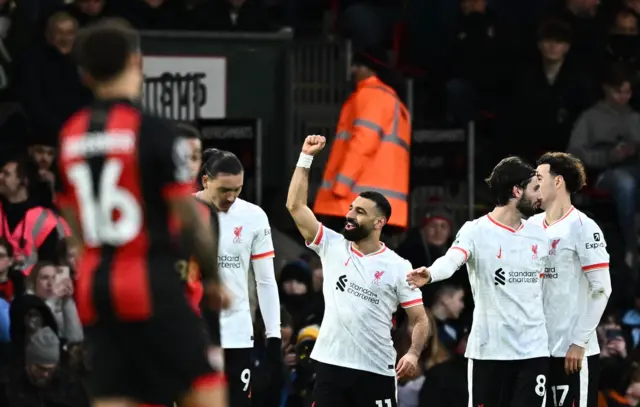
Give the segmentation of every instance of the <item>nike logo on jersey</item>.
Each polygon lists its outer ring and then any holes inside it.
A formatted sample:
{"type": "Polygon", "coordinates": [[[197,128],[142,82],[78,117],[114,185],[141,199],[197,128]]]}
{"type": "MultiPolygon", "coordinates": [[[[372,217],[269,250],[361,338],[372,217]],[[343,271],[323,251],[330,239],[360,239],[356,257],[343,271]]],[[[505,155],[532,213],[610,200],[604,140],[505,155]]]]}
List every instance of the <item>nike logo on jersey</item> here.
{"type": "Polygon", "coordinates": [[[502,255],[502,250],[500,245],[499,251],[497,255],[497,258],[500,259],[501,259],[502,255]]]}

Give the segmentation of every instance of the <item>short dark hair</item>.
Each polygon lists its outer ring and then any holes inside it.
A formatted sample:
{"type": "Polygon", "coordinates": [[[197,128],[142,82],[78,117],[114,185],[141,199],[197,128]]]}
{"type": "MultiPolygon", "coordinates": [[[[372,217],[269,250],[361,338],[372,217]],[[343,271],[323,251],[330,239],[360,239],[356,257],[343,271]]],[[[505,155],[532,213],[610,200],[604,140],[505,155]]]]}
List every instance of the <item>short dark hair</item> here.
{"type": "Polygon", "coordinates": [[[570,26],[562,20],[550,19],[542,22],[539,26],[537,33],[538,41],[558,41],[556,42],[571,44],[572,42],[572,32],[570,26]]]}
{"type": "Polygon", "coordinates": [[[201,139],[201,133],[199,129],[191,123],[184,121],[179,121],[175,123],[175,127],[177,135],[189,139],[201,139]]]}
{"type": "Polygon", "coordinates": [[[370,200],[374,202],[377,210],[388,220],[390,219],[392,213],[392,209],[391,205],[387,199],[384,195],[378,192],[374,191],[365,191],[361,193],[360,192],[359,196],[366,199],[370,200]]]}
{"type": "Polygon", "coordinates": [[[221,173],[234,175],[238,175],[244,171],[242,164],[236,155],[230,152],[213,148],[208,148],[203,153],[203,162],[200,177],[205,174],[213,178],[217,177],[221,173]]]}
{"type": "Polygon", "coordinates": [[[450,296],[460,291],[464,291],[463,287],[459,285],[451,284],[444,284],[437,290],[434,296],[434,303],[438,301],[439,299],[443,297],[450,296]]]}
{"type": "Polygon", "coordinates": [[[571,154],[562,152],[548,152],[543,155],[537,160],[536,165],[548,164],[550,173],[556,176],[562,176],[565,182],[567,191],[571,194],[577,192],[585,186],[587,178],[583,163],[576,157],[571,154]]]}
{"type": "Polygon", "coordinates": [[[124,71],[128,60],[132,54],[140,52],[140,37],[136,30],[124,20],[116,18],[105,18],[80,31],[76,41],[74,53],[79,67],[88,73],[95,81],[104,82],[114,79],[124,71]]]}
{"type": "Polygon", "coordinates": [[[613,88],[620,88],[624,83],[628,82],[630,83],[632,79],[632,75],[627,65],[623,62],[617,62],[610,65],[606,68],[602,82],[603,85],[613,88]]]}
{"type": "Polygon", "coordinates": [[[511,156],[503,159],[494,167],[490,175],[485,181],[488,185],[496,206],[506,206],[513,197],[514,199],[513,190],[514,186],[521,189],[525,189],[531,178],[536,175],[535,169],[521,158],[515,156],[511,156]]]}

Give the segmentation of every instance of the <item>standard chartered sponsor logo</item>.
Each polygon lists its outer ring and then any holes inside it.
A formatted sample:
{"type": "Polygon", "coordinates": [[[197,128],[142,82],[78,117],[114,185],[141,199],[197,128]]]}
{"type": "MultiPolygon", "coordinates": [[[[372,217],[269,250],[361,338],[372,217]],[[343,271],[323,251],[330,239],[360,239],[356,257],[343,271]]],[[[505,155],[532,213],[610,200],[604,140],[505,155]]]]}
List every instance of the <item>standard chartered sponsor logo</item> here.
{"type": "Polygon", "coordinates": [[[348,293],[366,301],[370,302],[374,304],[379,304],[379,299],[376,293],[362,287],[352,282],[350,282],[348,287],[347,292],[348,293]]]}
{"type": "Polygon", "coordinates": [[[551,267],[553,268],[545,268],[544,273],[544,278],[547,279],[556,279],[558,278],[558,274],[556,271],[555,267],[551,267]]]}
{"type": "Polygon", "coordinates": [[[540,272],[532,271],[509,271],[507,274],[507,283],[535,283],[539,281],[540,272]]]}
{"type": "Polygon", "coordinates": [[[241,265],[240,256],[219,255],[218,258],[218,266],[221,268],[228,268],[226,269],[235,268],[241,268],[241,265]]]}

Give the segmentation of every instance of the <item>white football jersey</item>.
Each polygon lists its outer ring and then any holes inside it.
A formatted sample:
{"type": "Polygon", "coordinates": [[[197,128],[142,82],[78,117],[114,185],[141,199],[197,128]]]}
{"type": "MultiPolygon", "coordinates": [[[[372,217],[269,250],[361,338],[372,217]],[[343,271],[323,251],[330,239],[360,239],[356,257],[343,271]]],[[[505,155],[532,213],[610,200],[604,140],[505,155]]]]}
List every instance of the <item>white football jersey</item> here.
{"type": "Polygon", "coordinates": [[[342,235],[321,225],[313,242],[306,244],[320,256],[324,273],[323,292],[325,300],[325,311],[318,338],[311,355],[313,359],[323,363],[370,372],[387,376],[395,376],[396,353],[391,337],[392,315],[400,304],[405,308],[422,305],[422,294],[420,290],[411,288],[406,281],[406,274],[413,269],[411,264],[381,243],[381,248],[377,252],[365,255],[356,250],[342,235]]]}
{"type": "Polygon", "coordinates": [[[253,326],[249,300],[249,270],[252,260],[275,257],[269,222],[266,213],[258,206],[238,198],[227,212],[219,212],[219,243],[218,264],[222,282],[232,296],[231,307],[220,312],[220,331],[222,348],[253,348],[253,326]]]}
{"type": "Polygon", "coordinates": [[[544,272],[549,250],[547,235],[541,227],[524,223],[516,230],[498,222],[488,214],[478,219],[465,223],[458,233],[450,250],[461,250],[467,258],[467,266],[475,307],[473,315],[473,322],[465,354],[467,358],[483,360],[518,360],[549,356],[548,341],[543,308],[542,289],[542,276],[544,272]]]}
{"type": "MultiPolygon", "coordinates": [[[[562,218],[550,225],[546,224],[544,213],[529,218],[528,222],[543,227],[549,237],[550,245],[550,264],[545,273],[543,285],[544,308],[546,316],[551,356],[564,357],[572,342],[573,330],[576,326],[580,313],[585,311],[587,298],[590,293],[589,282],[584,273],[609,267],[609,258],[603,233],[597,224],[583,213],[572,206],[562,218]]],[[[600,351],[596,335],[592,335],[586,347],[585,354],[589,356],[599,354],[600,351]]]]}

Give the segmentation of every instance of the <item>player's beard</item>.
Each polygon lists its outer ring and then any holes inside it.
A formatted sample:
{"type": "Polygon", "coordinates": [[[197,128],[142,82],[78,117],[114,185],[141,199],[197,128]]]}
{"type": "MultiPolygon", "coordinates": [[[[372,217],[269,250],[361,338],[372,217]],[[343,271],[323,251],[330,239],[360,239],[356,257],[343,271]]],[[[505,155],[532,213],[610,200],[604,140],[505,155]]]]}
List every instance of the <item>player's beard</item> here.
{"type": "Polygon", "coordinates": [[[347,218],[345,225],[350,224],[353,228],[347,230],[346,227],[343,229],[342,233],[345,238],[350,241],[356,242],[364,239],[369,236],[370,232],[367,228],[357,223],[356,219],[351,219],[347,218]]]}
{"type": "Polygon", "coordinates": [[[523,216],[528,217],[535,215],[537,212],[539,207],[538,202],[534,202],[526,197],[527,196],[523,196],[518,202],[516,208],[523,216]]]}

